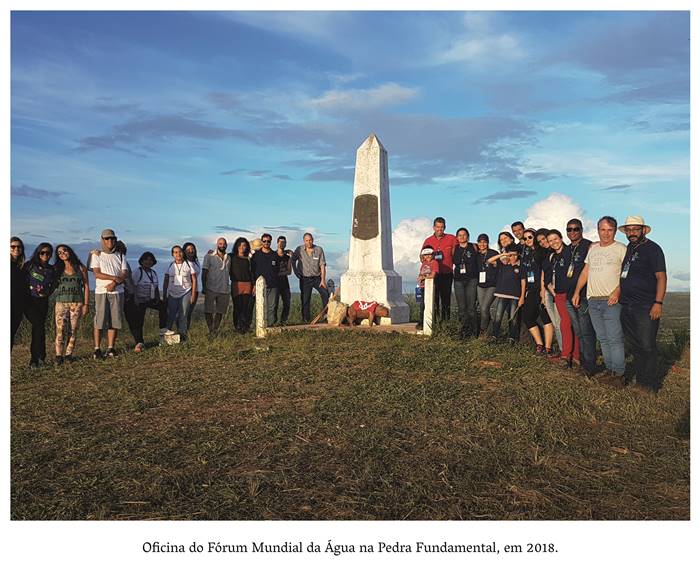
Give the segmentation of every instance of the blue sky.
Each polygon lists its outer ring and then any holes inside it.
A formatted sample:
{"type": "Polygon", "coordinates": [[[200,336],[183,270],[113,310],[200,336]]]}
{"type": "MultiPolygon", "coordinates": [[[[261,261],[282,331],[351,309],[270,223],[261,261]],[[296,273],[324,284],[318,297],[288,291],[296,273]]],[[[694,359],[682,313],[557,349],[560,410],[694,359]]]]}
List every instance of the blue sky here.
{"type": "Polygon", "coordinates": [[[532,12],[13,12],[11,26],[11,230],[33,245],[44,239],[76,245],[81,252],[96,243],[101,227],[113,227],[136,258],[147,247],[166,260],[170,246],[191,239],[205,250],[216,238],[285,233],[295,246],[310,229],[325,249],[337,282],[349,245],[354,152],[370,132],[375,132],[389,153],[395,263],[407,280],[414,275],[417,250],[437,214],[447,217],[448,231],[463,225],[473,234],[495,234],[515,219],[562,229],[568,217],[581,216],[592,231],[599,216],[641,214],[653,228],[651,237],[665,248],[671,290],[689,289],[690,158],[689,19],[688,12],[532,12]]]}

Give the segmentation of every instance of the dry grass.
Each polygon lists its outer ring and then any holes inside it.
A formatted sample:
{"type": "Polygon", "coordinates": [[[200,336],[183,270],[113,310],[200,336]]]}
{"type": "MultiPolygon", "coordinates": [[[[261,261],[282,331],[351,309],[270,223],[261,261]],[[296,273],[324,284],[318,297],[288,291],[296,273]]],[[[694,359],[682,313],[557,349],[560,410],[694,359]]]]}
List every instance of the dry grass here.
{"type": "Polygon", "coordinates": [[[394,334],[284,333],[270,338],[261,352],[254,337],[227,335],[209,343],[199,321],[188,345],[149,349],[142,355],[127,353],[108,363],[89,360],[90,343],[82,340],[79,351],[85,358],[75,364],[29,372],[26,346],[15,347],[12,368],[11,514],[13,519],[396,519],[689,519],[689,366],[686,336],[671,334],[662,351],[669,370],[659,397],[648,397],[598,384],[530,355],[527,348],[455,340],[447,330],[431,339],[394,334]]]}

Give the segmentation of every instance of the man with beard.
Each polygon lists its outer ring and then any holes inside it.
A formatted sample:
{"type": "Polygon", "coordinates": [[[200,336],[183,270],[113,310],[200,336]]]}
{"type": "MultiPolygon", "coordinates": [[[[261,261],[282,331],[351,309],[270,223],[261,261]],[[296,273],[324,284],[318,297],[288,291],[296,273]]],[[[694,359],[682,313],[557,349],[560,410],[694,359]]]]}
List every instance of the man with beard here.
{"type": "Polygon", "coordinates": [[[438,262],[439,271],[435,278],[435,286],[436,290],[435,301],[435,311],[436,317],[439,313],[441,320],[449,320],[450,316],[451,297],[453,277],[453,253],[457,243],[455,235],[445,233],[446,223],[444,217],[436,217],[433,224],[434,233],[424,240],[422,248],[431,247],[434,252],[433,259],[438,262]]]}
{"type": "Polygon", "coordinates": [[[629,242],[623,262],[620,277],[620,288],[621,320],[624,333],[632,351],[636,376],[636,384],[635,388],[645,393],[655,393],[661,388],[657,374],[657,346],[656,341],[667,283],[667,278],[664,254],[660,246],[646,237],[651,229],[640,216],[628,216],[624,224],[618,229],[625,233],[629,242]]]}
{"type": "Polygon", "coordinates": [[[228,308],[230,292],[229,272],[230,268],[230,257],[226,254],[227,242],[225,238],[221,237],[217,240],[215,252],[207,254],[204,258],[202,266],[202,291],[205,296],[204,310],[206,323],[210,334],[215,335],[218,331],[222,319],[228,308]]]}

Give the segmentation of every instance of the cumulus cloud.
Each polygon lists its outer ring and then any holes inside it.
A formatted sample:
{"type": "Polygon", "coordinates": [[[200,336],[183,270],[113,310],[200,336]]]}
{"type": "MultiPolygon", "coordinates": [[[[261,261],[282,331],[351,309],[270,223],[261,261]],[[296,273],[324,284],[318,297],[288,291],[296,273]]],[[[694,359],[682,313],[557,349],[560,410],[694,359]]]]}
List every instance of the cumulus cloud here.
{"type": "Polygon", "coordinates": [[[392,233],[394,265],[395,271],[402,275],[404,281],[415,281],[418,269],[418,255],[425,239],[433,232],[432,226],[432,222],[429,218],[419,217],[421,218],[405,219],[401,220],[396,226],[392,233]]]}
{"type": "Polygon", "coordinates": [[[403,103],[414,98],[418,92],[417,88],[406,87],[390,82],[368,89],[329,90],[317,98],[310,100],[309,104],[318,110],[327,111],[369,110],[403,103]]]}
{"type": "MultiPolygon", "coordinates": [[[[585,237],[593,241],[598,240],[595,222],[586,216],[584,209],[569,196],[561,193],[553,193],[532,205],[527,211],[527,215],[524,221],[526,227],[554,229],[561,231],[563,236],[566,236],[565,228],[568,220],[574,218],[582,219],[585,237]]],[[[508,226],[507,231],[511,231],[508,226]]]]}

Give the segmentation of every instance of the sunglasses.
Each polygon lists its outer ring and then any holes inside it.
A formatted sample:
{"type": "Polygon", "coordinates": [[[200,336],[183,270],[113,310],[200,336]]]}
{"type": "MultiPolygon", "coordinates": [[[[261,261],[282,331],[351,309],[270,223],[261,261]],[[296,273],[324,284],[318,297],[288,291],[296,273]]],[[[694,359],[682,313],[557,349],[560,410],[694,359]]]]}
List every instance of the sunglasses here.
{"type": "Polygon", "coordinates": [[[116,237],[103,237],[102,239],[106,241],[109,241],[116,240],[116,237]]]}
{"type": "Polygon", "coordinates": [[[49,256],[51,255],[51,251],[47,250],[44,250],[39,252],[39,256],[49,256]]]}
{"type": "Polygon", "coordinates": [[[59,255],[68,255],[68,251],[66,250],[58,250],[57,253],[59,255]]]}
{"type": "Polygon", "coordinates": [[[10,248],[13,249],[22,249],[22,246],[18,245],[11,245],[10,248]]]}
{"type": "Polygon", "coordinates": [[[267,244],[271,243],[271,240],[265,239],[266,240],[262,240],[261,239],[262,243],[267,243],[267,244]]]}
{"type": "Polygon", "coordinates": [[[566,230],[567,233],[577,232],[581,231],[582,228],[580,227],[567,227],[566,230]]]}
{"type": "Polygon", "coordinates": [[[530,241],[534,240],[534,236],[524,236],[524,238],[526,241],[530,241]]]}

